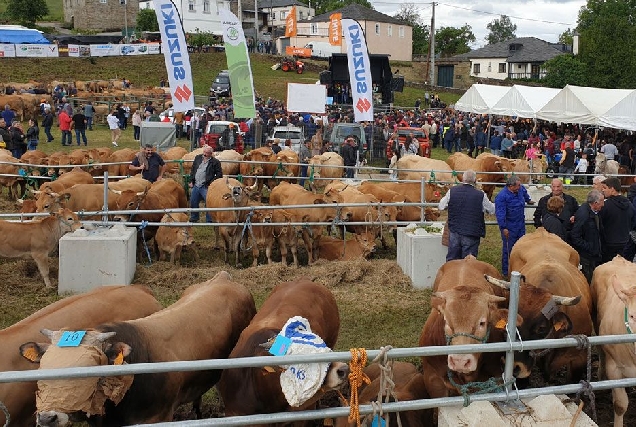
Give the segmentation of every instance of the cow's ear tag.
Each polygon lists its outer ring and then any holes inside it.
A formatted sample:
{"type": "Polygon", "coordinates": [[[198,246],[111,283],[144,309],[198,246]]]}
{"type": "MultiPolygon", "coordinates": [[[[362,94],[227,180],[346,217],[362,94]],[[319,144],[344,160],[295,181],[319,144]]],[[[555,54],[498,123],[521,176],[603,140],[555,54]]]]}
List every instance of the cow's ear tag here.
{"type": "Polygon", "coordinates": [[[291,344],[291,339],[279,334],[274,341],[274,342],[269,350],[270,353],[275,356],[282,356],[286,354],[291,344]]]}
{"type": "Polygon", "coordinates": [[[495,324],[495,328],[501,330],[505,329],[506,325],[507,325],[507,321],[505,319],[501,319],[495,324]]]}
{"type": "Polygon", "coordinates": [[[23,351],[22,355],[28,360],[32,362],[37,362],[35,361],[39,360],[39,355],[37,350],[32,346],[30,346],[23,351]]]}
{"type": "Polygon", "coordinates": [[[117,355],[113,361],[113,365],[121,365],[123,364],[124,358],[123,351],[120,351],[117,355]]]}
{"type": "Polygon", "coordinates": [[[386,423],[385,420],[378,415],[376,414],[372,422],[371,427],[386,427],[386,423]]]}
{"type": "Polygon", "coordinates": [[[80,345],[83,338],[87,331],[64,331],[61,336],[57,343],[57,347],[77,347],[80,345]]]}

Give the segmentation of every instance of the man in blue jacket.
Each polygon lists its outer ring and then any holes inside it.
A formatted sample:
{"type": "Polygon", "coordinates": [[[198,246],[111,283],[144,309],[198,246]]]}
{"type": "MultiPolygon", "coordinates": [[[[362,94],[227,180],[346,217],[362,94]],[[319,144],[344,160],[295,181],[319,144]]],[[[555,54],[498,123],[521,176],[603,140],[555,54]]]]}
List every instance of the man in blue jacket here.
{"type": "Polygon", "coordinates": [[[508,264],[510,253],[514,245],[525,233],[525,216],[524,212],[525,204],[535,204],[530,198],[525,188],[521,184],[519,176],[512,176],[507,179],[506,186],[499,192],[495,198],[495,212],[502,239],[502,272],[504,276],[508,277],[508,264]]]}

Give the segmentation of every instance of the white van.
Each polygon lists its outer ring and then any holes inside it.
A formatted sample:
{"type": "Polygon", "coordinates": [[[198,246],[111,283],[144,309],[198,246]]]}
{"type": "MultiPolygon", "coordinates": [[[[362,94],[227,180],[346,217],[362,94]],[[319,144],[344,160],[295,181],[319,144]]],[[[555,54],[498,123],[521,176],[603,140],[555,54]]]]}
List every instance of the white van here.
{"type": "Polygon", "coordinates": [[[341,46],[333,46],[328,42],[318,42],[314,41],[307,44],[305,47],[312,50],[311,57],[326,58],[331,57],[332,53],[341,53],[341,46]]]}

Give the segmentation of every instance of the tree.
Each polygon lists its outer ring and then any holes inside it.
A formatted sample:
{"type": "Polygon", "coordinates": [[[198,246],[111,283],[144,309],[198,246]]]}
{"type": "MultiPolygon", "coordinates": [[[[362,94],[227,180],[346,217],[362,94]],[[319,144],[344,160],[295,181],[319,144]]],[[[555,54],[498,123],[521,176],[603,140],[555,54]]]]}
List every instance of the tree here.
{"type": "MultiPolygon", "coordinates": [[[[315,0],[311,2],[311,6],[315,8],[316,14],[320,14],[339,9],[347,5],[356,3],[366,7],[370,9],[374,9],[370,2],[366,0],[315,0]]],[[[264,0],[258,3],[260,7],[267,7],[268,1],[264,0]]],[[[298,0],[305,4],[309,4],[309,0],[298,0]]]]}
{"type": "Polygon", "coordinates": [[[8,0],[7,5],[6,14],[10,19],[12,21],[31,28],[35,27],[35,23],[49,13],[48,7],[45,0],[8,0]]]}
{"type": "Polygon", "coordinates": [[[140,32],[143,31],[148,31],[150,32],[159,31],[159,25],[157,20],[155,11],[149,8],[139,9],[136,20],[136,31],[140,32]]]}
{"type": "Polygon", "coordinates": [[[568,29],[559,35],[559,40],[558,38],[559,43],[572,46],[571,45],[573,44],[573,40],[574,30],[573,30],[569,28],[568,29]]]}
{"type": "Polygon", "coordinates": [[[596,87],[609,88],[636,88],[636,23],[633,18],[636,14],[636,3],[622,0],[588,0],[586,6],[580,9],[577,29],[579,34],[580,59],[587,66],[588,74],[588,84],[596,87]]]}
{"type": "Polygon", "coordinates": [[[406,24],[412,27],[412,45],[413,43],[412,52],[414,54],[427,54],[428,50],[430,34],[430,30],[429,26],[424,24],[421,18],[419,9],[413,3],[406,3],[401,5],[400,9],[393,17],[402,21],[406,24]]]}
{"type": "Polygon", "coordinates": [[[196,47],[200,47],[209,46],[215,44],[215,37],[212,32],[208,31],[202,31],[198,28],[196,28],[194,33],[188,33],[188,45],[196,47]]]}
{"type": "Polygon", "coordinates": [[[476,42],[475,34],[473,34],[471,25],[466,24],[460,28],[450,27],[443,27],[436,31],[435,36],[435,52],[442,57],[446,57],[469,52],[471,50],[468,44],[476,42]]]}
{"type": "Polygon", "coordinates": [[[565,54],[554,57],[550,60],[545,62],[543,66],[546,68],[546,75],[542,82],[546,85],[553,88],[563,88],[568,84],[580,86],[587,86],[588,82],[587,75],[587,66],[577,58],[571,55],[565,54]]]}
{"type": "Polygon", "coordinates": [[[512,23],[510,19],[507,15],[500,15],[500,19],[495,19],[489,23],[486,27],[490,32],[484,39],[490,44],[494,44],[500,42],[506,41],[512,39],[516,37],[515,33],[518,25],[512,23]]]}

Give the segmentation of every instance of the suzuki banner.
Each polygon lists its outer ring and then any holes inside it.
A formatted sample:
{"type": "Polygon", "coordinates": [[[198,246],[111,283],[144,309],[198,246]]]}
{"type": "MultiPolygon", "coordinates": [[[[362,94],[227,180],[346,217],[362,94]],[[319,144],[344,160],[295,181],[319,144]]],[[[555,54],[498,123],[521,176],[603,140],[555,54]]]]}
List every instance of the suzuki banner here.
{"type": "Polygon", "coordinates": [[[341,36],[342,32],[342,23],[341,25],[342,13],[334,13],[330,15],[328,31],[329,41],[332,46],[340,46],[342,42],[341,36]]]}
{"type": "Polygon", "coordinates": [[[174,111],[183,112],[194,109],[194,103],[193,82],[191,69],[185,36],[178,11],[176,7],[171,0],[153,0],[153,4],[160,30],[162,43],[161,48],[163,52],[169,81],[170,92],[174,111]]]}
{"type": "Polygon", "coordinates": [[[254,118],[256,114],[252,72],[245,36],[240,22],[236,16],[230,11],[226,9],[220,9],[219,12],[222,22],[223,28],[223,38],[230,80],[231,92],[233,101],[234,115],[237,118],[254,118]]]}
{"type": "Polygon", "coordinates": [[[342,19],[342,24],[344,31],[344,35],[347,46],[348,69],[350,77],[351,92],[353,99],[354,116],[356,122],[369,121],[373,121],[373,101],[372,86],[371,69],[366,41],[362,28],[357,21],[350,19],[342,19]]]}

